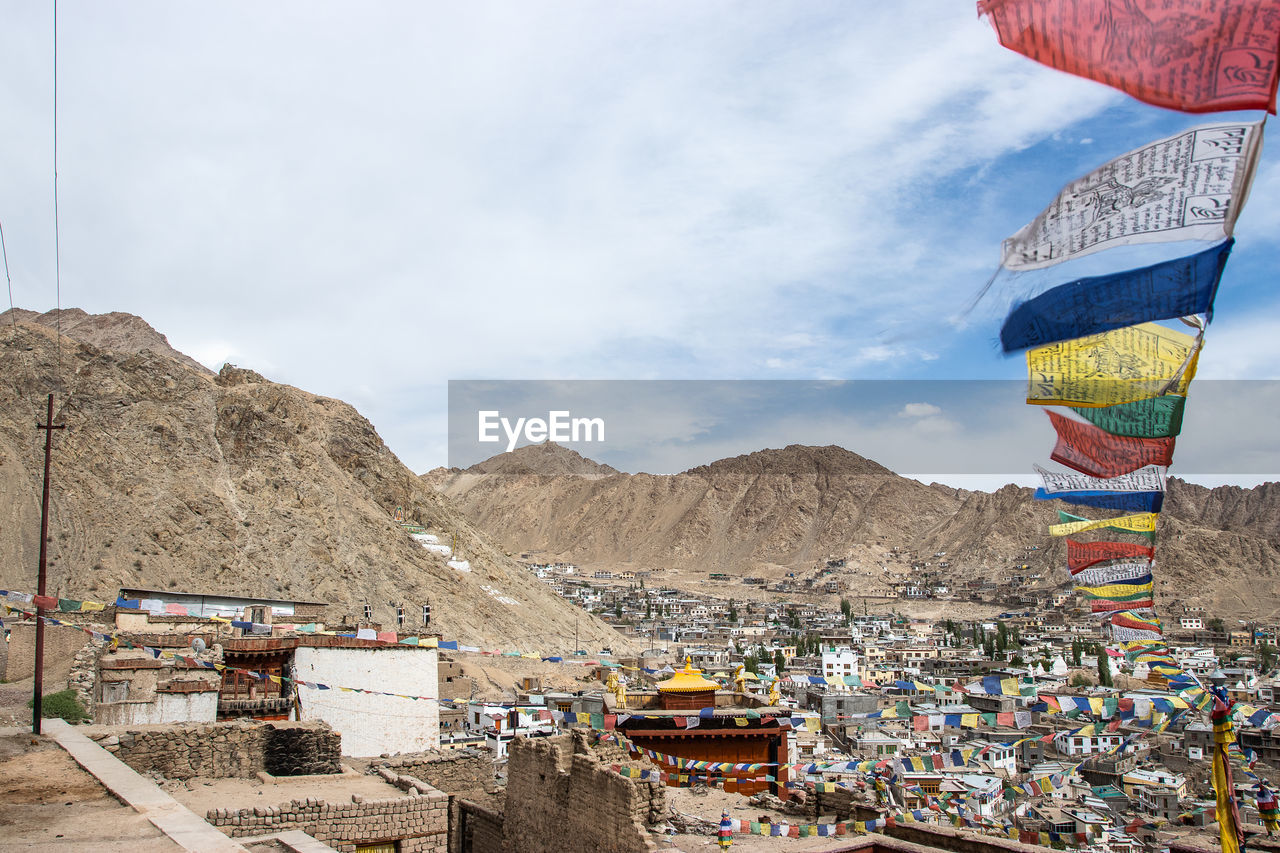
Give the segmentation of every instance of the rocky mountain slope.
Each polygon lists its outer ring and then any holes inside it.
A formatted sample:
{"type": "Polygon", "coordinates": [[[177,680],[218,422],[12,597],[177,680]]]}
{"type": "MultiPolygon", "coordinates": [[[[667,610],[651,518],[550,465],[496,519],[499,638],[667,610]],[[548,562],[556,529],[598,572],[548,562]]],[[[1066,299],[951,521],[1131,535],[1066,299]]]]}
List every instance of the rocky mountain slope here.
{"type": "MultiPolygon", "coordinates": [[[[479,526],[513,551],[533,552],[538,559],[575,561],[591,568],[680,568],[704,578],[707,571],[775,579],[791,574],[809,576],[828,559],[845,559],[851,592],[888,593],[893,583],[928,571],[951,583],[1040,573],[1053,584],[1067,582],[1063,543],[1048,536],[1046,527],[1056,521],[1057,502],[1034,502],[1031,490],[1010,485],[991,493],[922,484],[839,447],[786,447],[723,460],[674,475],[616,474],[589,477],[539,473],[526,460],[561,455],[563,468],[580,468],[588,461],[567,449],[540,444],[496,457],[464,471],[438,469],[423,476],[479,526]]],[[[1280,487],[1273,483],[1251,490],[1229,487],[1210,490],[1173,479],[1161,521],[1157,574],[1158,606],[1198,603],[1221,615],[1280,616],[1280,542],[1280,487]]]]}
{"type": "MultiPolygon", "coordinates": [[[[375,620],[393,627],[396,604],[405,604],[410,627],[418,623],[421,603],[432,603],[432,629],[472,645],[534,651],[569,651],[576,630],[585,649],[627,646],[611,628],[555,596],[398,461],[368,422],[349,405],[266,380],[252,371],[227,366],[216,376],[169,348],[163,337],[132,315],[64,312],[58,421],[69,428],[55,435],[49,586],[52,595],[111,601],[122,586],[332,602],[331,620],[358,618],[366,601],[373,606],[375,620]],[[414,542],[392,518],[397,507],[448,543],[454,535],[472,571],[460,572],[414,542]]],[[[45,394],[58,384],[59,342],[53,318],[25,313],[0,324],[0,582],[10,589],[33,590],[37,560],[43,441],[34,424],[44,418],[45,394]]]]}

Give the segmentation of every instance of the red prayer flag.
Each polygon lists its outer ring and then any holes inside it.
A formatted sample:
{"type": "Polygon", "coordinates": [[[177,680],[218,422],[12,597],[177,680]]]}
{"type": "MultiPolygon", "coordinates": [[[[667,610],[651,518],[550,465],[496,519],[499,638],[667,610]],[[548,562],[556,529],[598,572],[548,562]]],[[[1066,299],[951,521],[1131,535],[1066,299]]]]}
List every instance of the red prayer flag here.
{"type": "Polygon", "coordinates": [[[35,595],[32,599],[32,603],[38,608],[43,609],[58,610],[58,599],[54,597],[35,595]]]}
{"type": "Polygon", "coordinates": [[[1131,543],[1103,541],[1091,542],[1079,542],[1067,539],[1067,556],[1069,569],[1073,575],[1078,573],[1089,567],[1101,562],[1117,559],[1128,559],[1138,557],[1150,560],[1154,559],[1154,548],[1131,543]]]}
{"type": "Polygon", "coordinates": [[[1280,64],[1280,0],[1254,0],[1248,3],[1223,0],[978,0],[978,13],[990,17],[1002,45],[1045,65],[1112,86],[1146,103],[1191,113],[1236,110],[1276,110],[1277,69],[1280,64]]]}
{"type": "Polygon", "coordinates": [[[1050,459],[1093,477],[1111,478],[1135,471],[1147,465],[1167,466],[1171,464],[1176,439],[1172,437],[1158,438],[1144,438],[1113,435],[1087,422],[1074,420],[1052,411],[1047,411],[1058,438],[1050,459]]]}

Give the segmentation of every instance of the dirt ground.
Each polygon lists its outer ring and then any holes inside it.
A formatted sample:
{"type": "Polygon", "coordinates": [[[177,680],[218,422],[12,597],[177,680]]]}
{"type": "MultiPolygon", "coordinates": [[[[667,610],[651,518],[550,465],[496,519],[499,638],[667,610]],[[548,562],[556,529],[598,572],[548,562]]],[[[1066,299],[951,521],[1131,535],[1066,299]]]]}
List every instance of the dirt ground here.
{"type": "Polygon", "coordinates": [[[33,736],[28,729],[0,728],[0,852],[47,850],[103,851],[107,853],[157,853],[182,850],[142,816],[113,798],[95,778],[83,770],[50,738],[33,736]]]}
{"type": "Polygon", "coordinates": [[[295,779],[281,779],[279,784],[265,784],[256,779],[219,778],[215,779],[167,780],[160,784],[164,790],[203,819],[209,810],[216,808],[251,808],[257,806],[276,806],[289,803],[295,799],[317,798],[332,804],[351,803],[353,794],[358,794],[369,800],[397,798],[406,795],[403,791],[383,781],[380,777],[344,774],[333,778],[300,777],[295,779]]]}

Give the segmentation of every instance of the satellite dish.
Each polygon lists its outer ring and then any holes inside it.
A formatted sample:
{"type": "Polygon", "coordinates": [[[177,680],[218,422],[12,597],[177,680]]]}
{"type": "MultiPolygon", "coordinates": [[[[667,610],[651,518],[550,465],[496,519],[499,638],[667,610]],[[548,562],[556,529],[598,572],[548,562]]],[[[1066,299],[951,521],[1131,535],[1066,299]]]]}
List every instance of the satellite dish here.
{"type": "Polygon", "coordinates": [[[191,649],[197,654],[203,653],[206,649],[206,644],[204,640],[198,637],[196,637],[191,640],[191,649]]]}

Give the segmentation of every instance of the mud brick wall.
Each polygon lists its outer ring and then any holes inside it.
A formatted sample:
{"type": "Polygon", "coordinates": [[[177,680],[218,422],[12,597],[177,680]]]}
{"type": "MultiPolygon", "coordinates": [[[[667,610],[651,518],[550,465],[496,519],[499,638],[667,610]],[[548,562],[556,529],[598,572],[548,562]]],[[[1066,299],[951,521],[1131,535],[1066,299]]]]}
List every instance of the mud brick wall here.
{"type": "Polygon", "coordinates": [[[666,816],[665,790],[658,783],[625,778],[609,770],[587,745],[586,737],[578,731],[549,738],[517,738],[510,747],[503,831],[505,850],[527,853],[638,853],[657,849],[646,826],[666,816]]]}
{"type": "Polygon", "coordinates": [[[386,768],[400,774],[414,777],[427,783],[439,790],[450,794],[494,791],[496,784],[494,763],[488,750],[465,749],[457,751],[433,752],[397,757],[379,762],[374,766],[386,768]]]}
{"type": "Polygon", "coordinates": [[[157,772],[168,779],[211,778],[249,778],[266,769],[266,759],[276,738],[287,740],[301,751],[292,760],[295,766],[309,768],[331,767],[327,772],[340,772],[340,736],[321,721],[294,723],[255,722],[242,720],[223,723],[161,726],[123,730],[103,730],[91,736],[101,746],[138,772],[157,772]]]}
{"type": "MultiPolygon", "coordinates": [[[[449,794],[450,853],[466,850],[476,853],[481,849],[474,847],[473,826],[467,824],[461,813],[461,800],[465,797],[492,813],[496,808],[498,815],[496,829],[488,824],[481,832],[486,837],[497,835],[499,846],[494,850],[501,850],[501,804],[495,803],[497,786],[494,763],[489,750],[467,750],[430,752],[395,757],[371,765],[371,770],[387,778],[387,774],[419,781],[449,794]],[[464,840],[462,832],[465,827],[467,836],[464,840]]],[[[393,783],[405,787],[395,780],[387,779],[393,783]]]]}
{"type": "Polygon", "coordinates": [[[474,801],[463,799],[458,802],[459,813],[457,838],[451,838],[451,853],[462,851],[469,853],[506,853],[503,831],[503,818],[501,813],[474,801]]]}
{"type": "Polygon", "coordinates": [[[205,819],[232,837],[260,835],[298,829],[344,853],[353,853],[359,846],[396,841],[398,853],[446,853],[448,832],[447,797],[441,792],[433,791],[427,794],[414,792],[404,797],[337,804],[313,798],[272,806],[236,809],[211,809],[205,819]]]}
{"type": "MultiPolygon", "coordinates": [[[[34,670],[35,622],[5,620],[11,631],[7,649],[7,660],[3,675],[8,682],[33,677],[34,670]]],[[[76,654],[90,642],[91,638],[78,628],[65,626],[45,625],[44,650],[46,668],[63,661],[74,660],[76,654]]],[[[55,618],[62,618],[66,615],[55,612],[55,618]]],[[[102,630],[111,630],[100,626],[95,626],[102,630]]]]}

